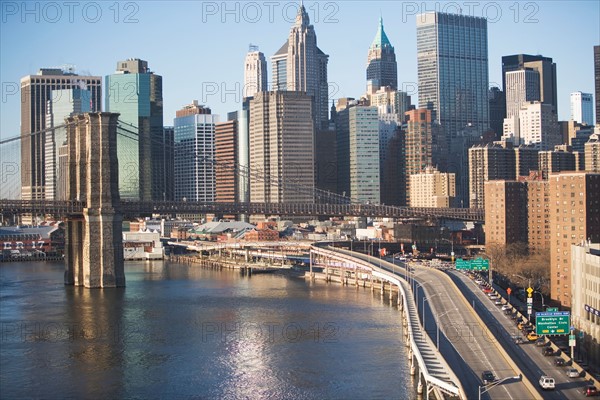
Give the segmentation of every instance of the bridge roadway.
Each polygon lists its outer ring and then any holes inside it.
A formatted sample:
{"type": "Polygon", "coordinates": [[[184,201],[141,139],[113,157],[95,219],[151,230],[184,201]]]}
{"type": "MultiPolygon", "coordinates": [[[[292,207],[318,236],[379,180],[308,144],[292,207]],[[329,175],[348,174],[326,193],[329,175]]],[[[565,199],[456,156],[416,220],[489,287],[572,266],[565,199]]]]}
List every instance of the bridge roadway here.
{"type": "MultiPolygon", "coordinates": [[[[417,266],[416,264],[409,266],[404,263],[400,265],[376,258],[360,255],[365,259],[369,258],[386,270],[407,279],[416,301],[417,307],[420,308],[417,318],[422,318],[425,304],[425,331],[431,338],[432,343],[437,341],[438,314],[440,323],[439,346],[441,355],[451,366],[461,383],[467,399],[478,399],[481,382],[481,373],[485,370],[491,370],[499,380],[524,374],[504,350],[466,300],[461,291],[445,273],[433,268],[417,266]]],[[[481,395],[481,399],[542,399],[535,386],[528,378],[521,379],[508,379],[503,383],[491,388],[488,392],[481,395]]]]}
{"type": "Polygon", "coordinates": [[[331,248],[325,243],[318,243],[312,251],[335,254],[332,259],[347,260],[357,260],[358,263],[371,269],[374,277],[386,280],[401,288],[398,296],[402,296],[403,311],[405,315],[407,323],[406,329],[410,343],[410,349],[417,361],[420,371],[429,387],[425,389],[423,397],[429,399],[429,391],[436,389],[447,394],[463,399],[467,399],[456,375],[437,350],[435,345],[428,335],[424,334],[419,321],[418,308],[414,300],[410,295],[411,290],[409,284],[402,277],[392,273],[384,268],[378,267],[379,259],[359,253],[337,248],[331,248]]]}
{"type": "MultiPolygon", "coordinates": [[[[572,399],[582,397],[583,388],[589,383],[583,378],[568,378],[565,370],[571,366],[554,366],[554,357],[545,357],[542,353],[542,347],[538,347],[531,343],[518,345],[511,340],[511,336],[523,336],[517,328],[515,322],[502,312],[482,291],[476,283],[464,274],[456,271],[449,271],[451,277],[463,291],[469,302],[475,301],[475,309],[488,326],[496,332],[495,336],[516,362],[524,373],[540,391],[537,381],[541,375],[550,375],[556,380],[556,391],[543,392],[544,399],[572,399]]],[[[499,287],[495,286],[496,290],[501,291],[499,287]]],[[[568,359],[565,355],[564,359],[568,359]]]]}
{"type": "Polygon", "coordinates": [[[458,375],[469,399],[477,399],[479,388],[482,384],[481,373],[490,369],[499,380],[520,375],[522,379],[508,379],[503,383],[492,388],[480,398],[495,399],[542,399],[535,386],[537,382],[531,382],[502,347],[495,336],[488,328],[465,298],[462,292],[445,272],[433,268],[414,265],[411,276],[414,280],[415,294],[423,316],[423,305],[425,309],[425,322],[428,334],[437,337],[437,316],[439,315],[440,331],[445,333],[440,336],[440,350],[458,375]]]}
{"type": "MultiPolygon", "coordinates": [[[[148,202],[121,200],[122,213],[127,216],[135,216],[157,214],[196,213],[266,215],[307,216],[352,216],[375,217],[404,218],[414,217],[431,218],[439,218],[474,221],[484,221],[483,210],[462,208],[416,208],[391,206],[372,204],[291,203],[211,203],[189,202],[148,202]]],[[[27,200],[11,200],[1,199],[0,204],[0,214],[8,215],[31,214],[46,214],[61,216],[81,214],[85,205],[85,201],[27,200]]]]}

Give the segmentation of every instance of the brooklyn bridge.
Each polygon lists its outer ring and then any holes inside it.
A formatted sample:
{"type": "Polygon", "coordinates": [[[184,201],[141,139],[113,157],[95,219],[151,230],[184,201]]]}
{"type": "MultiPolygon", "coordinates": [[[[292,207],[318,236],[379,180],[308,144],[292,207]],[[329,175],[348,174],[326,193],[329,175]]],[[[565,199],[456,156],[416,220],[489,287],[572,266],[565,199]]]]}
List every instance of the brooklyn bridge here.
{"type": "MultiPolygon", "coordinates": [[[[121,200],[119,193],[117,142],[117,135],[135,136],[135,131],[118,120],[119,114],[98,112],[82,114],[67,118],[65,124],[53,129],[66,129],[66,145],[68,158],[66,200],[30,199],[20,199],[20,192],[8,190],[17,186],[15,182],[20,176],[14,169],[6,168],[5,155],[14,151],[21,141],[44,143],[48,129],[25,136],[16,137],[0,141],[3,160],[1,181],[4,188],[0,193],[0,216],[5,220],[17,220],[21,216],[51,216],[66,221],[66,262],[65,283],[88,287],[113,287],[126,285],[123,268],[122,227],[123,218],[158,215],[169,216],[180,214],[255,215],[293,217],[305,216],[321,218],[328,217],[383,217],[392,218],[451,219],[469,221],[483,221],[483,210],[450,208],[416,208],[364,203],[351,198],[313,188],[293,187],[293,191],[312,191],[313,202],[299,203],[270,203],[240,202],[226,203],[183,201],[149,201],[121,200]]],[[[288,189],[295,184],[272,181],[265,175],[255,171],[245,171],[254,179],[267,180],[270,185],[285,185],[288,189]]],[[[212,158],[205,162],[217,163],[212,158]]],[[[219,165],[220,169],[232,167],[219,165]]]]}

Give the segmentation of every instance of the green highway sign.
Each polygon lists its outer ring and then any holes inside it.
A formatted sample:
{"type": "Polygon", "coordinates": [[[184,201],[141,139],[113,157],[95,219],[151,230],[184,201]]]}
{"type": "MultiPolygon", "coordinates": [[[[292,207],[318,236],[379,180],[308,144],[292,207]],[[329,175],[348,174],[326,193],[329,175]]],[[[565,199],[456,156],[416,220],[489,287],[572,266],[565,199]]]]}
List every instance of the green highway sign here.
{"type": "Polygon", "coordinates": [[[455,264],[457,270],[466,270],[470,269],[470,261],[461,259],[462,258],[457,258],[455,264]]]}
{"type": "Polygon", "coordinates": [[[558,308],[556,307],[547,307],[546,311],[549,312],[557,312],[558,310],[558,308]]]}
{"type": "Polygon", "coordinates": [[[555,311],[556,312],[536,312],[536,333],[539,335],[564,335],[569,333],[570,319],[570,312],[566,311],[559,312],[555,311]]]}
{"type": "Polygon", "coordinates": [[[489,271],[489,260],[478,257],[478,258],[471,260],[456,259],[455,265],[457,270],[484,271],[489,271]]]}

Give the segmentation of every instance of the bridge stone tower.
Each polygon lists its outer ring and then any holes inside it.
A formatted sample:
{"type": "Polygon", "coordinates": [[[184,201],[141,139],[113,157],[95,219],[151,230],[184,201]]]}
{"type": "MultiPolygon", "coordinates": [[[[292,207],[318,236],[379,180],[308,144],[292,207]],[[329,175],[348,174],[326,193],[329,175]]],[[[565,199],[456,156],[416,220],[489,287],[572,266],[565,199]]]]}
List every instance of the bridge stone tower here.
{"type": "Polygon", "coordinates": [[[85,206],[81,215],[70,215],[67,221],[66,242],[66,259],[65,284],[94,288],[117,287],[125,286],[124,264],[122,238],[122,217],[118,184],[117,135],[118,113],[95,112],[82,114],[67,118],[68,174],[68,186],[67,193],[68,199],[85,202],[85,206]]]}

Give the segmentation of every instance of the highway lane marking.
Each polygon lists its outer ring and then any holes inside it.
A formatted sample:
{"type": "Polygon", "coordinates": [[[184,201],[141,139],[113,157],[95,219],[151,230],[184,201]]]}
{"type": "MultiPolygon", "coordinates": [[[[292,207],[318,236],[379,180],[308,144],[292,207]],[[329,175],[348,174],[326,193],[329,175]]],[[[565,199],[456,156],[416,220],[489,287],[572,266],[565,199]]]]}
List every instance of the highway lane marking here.
{"type": "MultiPolygon", "coordinates": [[[[474,351],[471,346],[471,351],[474,356],[479,356],[479,360],[485,362],[478,363],[484,366],[488,366],[490,370],[494,371],[495,369],[490,360],[482,348],[479,339],[475,333],[472,325],[476,325],[479,327],[478,321],[471,320],[467,324],[467,320],[463,314],[459,313],[464,326],[466,325],[472,340],[468,343],[475,343],[478,350],[474,351]]],[[[447,287],[442,285],[441,289],[450,300],[453,305],[451,306],[459,310],[462,308],[457,307],[454,297],[450,295],[447,287]]],[[[440,293],[441,291],[437,285],[429,283],[430,288],[436,289],[435,293],[440,293]]],[[[500,384],[510,399],[514,399],[513,398],[506,386],[500,384]]],[[[467,366],[472,364],[467,362],[467,366]]],[[[449,340],[454,345],[453,341],[449,340]]],[[[509,365],[506,366],[510,369],[509,365]]],[[[461,355],[461,358],[465,359],[461,355]]]]}
{"type": "MultiPolygon", "coordinates": [[[[475,309],[471,308],[469,303],[465,296],[463,295],[461,290],[456,285],[448,275],[444,275],[452,282],[453,282],[456,289],[461,294],[461,298],[473,314],[473,317],[477,319],[478,318],[483,326],[482,328],[487,326],[478,314],[475,309]]],[[[508,354],[504,354],[505,350],[504,353],[500,352],[506,360],[507,365],[513,368],[513,372],[519,371],[522,375],[522,371],[520,369],[508,354]],[[511,362],[507,361],[511,359],[511,362]]],[[[525,386],[530,393],[537,399],[536,395],[539,396],[539,392],[536,391],[532,383],[527,380],[528,384],[525,386]]],[[[452,274],[456,277],[464,284],[468,286],[467,280],[471,281],[472,285],[474,282],[468,278],[463,274],[455,273],[457,274],[452,274]]],[[[476,298],[481,301],[480,294],[477,294],[477,291],[472,291],[476,298]]],[[[523,375],[522,383],[525,384],[525,379],[528,379],[523,375]]],[[[499,342],[495,346],[502,347],[499,342]]],[[[508,390],[506,387],[505,389],[507,392],[508,390]]]]}

